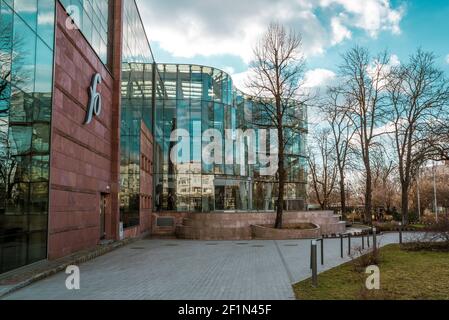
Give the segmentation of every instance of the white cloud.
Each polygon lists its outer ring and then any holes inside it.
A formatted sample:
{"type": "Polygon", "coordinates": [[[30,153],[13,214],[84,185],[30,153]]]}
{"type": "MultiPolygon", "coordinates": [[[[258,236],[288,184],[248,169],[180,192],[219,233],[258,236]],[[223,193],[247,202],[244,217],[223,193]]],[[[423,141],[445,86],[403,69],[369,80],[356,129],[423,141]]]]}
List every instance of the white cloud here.
{"type": "Polygon", "coordinates": [[[306,88],[314,88],[329,86],[334,79],[336,75],[333,71],[325,69],[316,69],[306,72],[304,79],[304,83],[303,86],[306,88]]]}
{"type": "Polygon", "coordinates": [[[395,67],[401,65],[400,59],[399,58],[396,54],[392,54],[390,57],[390,66],[395,67]]]}
{"type": "Polygon", "coordinates": [[[224,54],[229,54],[241,57],[245,62],[249,62],[252,56],[252,48],[258,39],[264,32],[268,24],[273,20],[278,21],[302,33],[303,39],[303,50],[307,56],[322,54],[329,47],[351,38],[352,29],[359,29],[366,32],[372,37],[376,37],[379,32],[385,31],[395,33],[400,33],[400,22],[404,14],[403,8],[393,8],[388,0],[281,0],[277,1],[267,0],[250,1],[234,0],[228,0],[225,4],[218,0],[191,0],[187,1],[175,0],[138,0],[142,16],[147,29],[150,40],[158,42],[162,49],[166,50],[174,56],[190,58],[199,55],[209,56],[224,54]],[[316,13],[319,9],[321,13],[319,19],[316,13]]]}
{"type": "Polygon", "coordinates": [[[350,30],[342,24],[342,22],[339,17],[335,17],[331,19],[332,35],[332,39],[331,44],[334,45],[338,44],[347,39],[349,39],[353,36],[350,30]]]}
{"type": "Polygon", "coordinates": [[[361,1],[347,0],[319,0],[322,7],[334,9],[340,7],[344,8],[344,12],[348,14],[348,23],[352,26],[364,30],[372,37],[376,37],[380,31],[389,31],[394,34],[398,34],[401,32],[400,23],[405,12],[405,7],[401,6],[395,9],[391,5],[390,0],[365,0],[361,1]]]}
{"type": "Polygon", "coordinates": [[[248,80],[250,77],[251,70],[246,70],[248,71],[243,71],[245,72],[231,74],[231,77],[233,81],[234,86],[238,89],[246,93],[250,92],[249,91],[247,84],[248,80]]]}
{"type": "Polygon", "coordinates": [[[223,71],[230,75],[234,74],[235,73],[235,69],[231,66],[227,66],[221,69],[223,70],[223,71]]]}
{"type": "MultiPolygon", "coordinates": [[[[304,74],[304,78],[301,87],[302,85],[303,90],[317,89],[321,89],[331,85],[336,76],[334,72],[330,70],[318,68],[308,71],[304,74]]],[[[249,94],[251,93],[247,85],[249,79],[254,78],[253,70],[249,69],[249,70],[239,73],[235,73],[231,74],[234,86],[238,89],[244,92],[249,94]]]]}
{"type": "Polygon", "coordinates": [[[446,61],[449,65],[449,53],[446,57],[446,61]]]}

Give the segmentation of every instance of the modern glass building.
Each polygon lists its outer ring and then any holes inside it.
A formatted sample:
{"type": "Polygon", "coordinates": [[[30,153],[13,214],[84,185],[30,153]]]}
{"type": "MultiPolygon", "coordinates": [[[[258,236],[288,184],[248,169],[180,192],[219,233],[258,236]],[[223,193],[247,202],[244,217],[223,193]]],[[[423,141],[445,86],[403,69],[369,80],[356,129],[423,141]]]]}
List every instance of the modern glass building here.
{"type": "MultiPolygon", "coordinates": [[[[221,70],[210,67],[194,65],[157,64],[164,94],[156,96],[154,133],[155,143],[155,162],[154,166],[156,211],[199,212],[248,211],[261,211],[274,210],[277,192],[276,176],[261,175],[259,164],[252,164],[248,161],[251,144],[256,146],[260,144],[258,131],[266,126],[258,126],[258,114],[263,110],[256,100],[236,89],[230,76],[221,70]],[[231,143],[222,143],[222,162],[207,165],[203,160],[202,151],[211,141],[204,138],[204,133],[211,128],[217,130],[224,139],[228,133],[231,143]],[[175,143],[170,138],[173,131],[181,129],[188,133],[190,144],[190,154],[180,154],[174,164],[170,155],[175,143]],[[238,143],[236,138],[238,129],[245,133],[252,128],[256,134],[238,143]]],[[[287,148],[288,183],[285,198],[290,208],[303,208],[305,199],[306,182],[305,167],[305,150],[306,114],[305,109],[298,105],[301,111],[298,115],[303,131],[292,133],[294,136],[287,148]]],[[[268,144],[265,150],[269,150],[268,144]]]]}
{"type": "MultiPolygon", "coordinates": [[[[276,176],[261,175],[261,165],[247,162],[252,143],[260,144],[259,126],[255,116],[260,110],[258,102],[235,88],[229,75],[216,68],[194,65],[158,64],[154,59],[135,0],[0,0],[0,274],[45,259],[53,259],[96,246],[102,240],[115,240],[153,232],[155,214],[246,212],[268,212],[274,210],[277,190],[276,176]],[[212,129],[234,142],[222,146],[223,162],[211,163],[204,162],[202,152],[211,140],[204,135],[212,129]],[[102,108],[88,125],[85,120],[93,94],[101,96],[102,108]],[[256,134],[247,136],[241,144],[236,140],[237,134],[252,129],[256,134]],[[186,138],[188,147],[177,151],[178,138],[186,138]],[[174,130],[183,131],[186,137],[172,137],[174,130]],[[93,93],[92,79],[102,79],[93,93]]],[[[298,119],[303,131],[293,133],[287,156],[288,180],[285,205],[288,209],[299,210],[304,208],[306,183],[305,155],[307,116],[306,109],[298,105],[298,119]]]]}

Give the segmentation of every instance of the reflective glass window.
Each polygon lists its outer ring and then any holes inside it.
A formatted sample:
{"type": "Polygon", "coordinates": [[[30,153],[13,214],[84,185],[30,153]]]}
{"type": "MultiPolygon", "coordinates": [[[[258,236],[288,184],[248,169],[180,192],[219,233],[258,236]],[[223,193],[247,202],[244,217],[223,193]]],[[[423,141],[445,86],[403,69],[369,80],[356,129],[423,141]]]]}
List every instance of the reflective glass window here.
{"type": "Polygon", "coordinates": [[[50,128],[52,95],[53,57],[55,2],[47,0],[0,0],[0,52],[0,215],[0,273],[8,271],[46,258],[47,242],[49,176],[50,128]]]}

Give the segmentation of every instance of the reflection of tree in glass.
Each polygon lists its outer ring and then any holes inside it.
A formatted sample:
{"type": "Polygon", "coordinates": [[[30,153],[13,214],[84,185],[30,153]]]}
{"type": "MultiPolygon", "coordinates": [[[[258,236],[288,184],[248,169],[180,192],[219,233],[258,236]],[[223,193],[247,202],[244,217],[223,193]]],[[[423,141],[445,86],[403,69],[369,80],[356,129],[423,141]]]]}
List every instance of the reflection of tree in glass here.
{"type": "MultiPolygon", "coordinates": [[[[0,117],[0,182],[0,200],[4,200],[7,201],[12,199],[13,191],[14,187],[16,183],[15,178],[14,179],[17,166],[17,162],[14,157],[11,157],[11,147],[10,142],[8,138],[8,131],[3,129],[6,128],[7,130],[7,121],[0,117]]],[[[1,203],[0,206],[1,209],[1,203]]]]}
{"type": "Polygon", "coordinates": [[[23,41],[20,35],[13,36],[12,25],[3,22],[0,26],[0,203],[12,199],[12,195],[15,184],[15,175],[17,166],[17,162],[15,158],[11,156],[11,143],[8,136],[9,122],[8,115],[9,107],[9,103],[12,94],[11,89],[11,83],[17,86],[26,81],[27,75],[23,67],[23,57],[17,54],[19,48],[23,45],[23,41]],[[14,64],[14,72],[11,71],[14,64]]]}
{"type": "MultiPolygon", "coordinates": [[[[12,24],[2,24],[0,27],[0,101],[9,100],[10,98],[10,84],[13,83],[17,86],[26,81],[27,75],[23,67],[23,57],[17,54],[17,52],[22,52],[22,50],[18,50],[23,44],[23,40],[19,35],[13,36],[12,28],[12,24]],[[14,64],[14,72],[12,72],[12,67],[14,64]]],[[[2,114],[5,110],[0,109],[0,117],[2,114]]]]}

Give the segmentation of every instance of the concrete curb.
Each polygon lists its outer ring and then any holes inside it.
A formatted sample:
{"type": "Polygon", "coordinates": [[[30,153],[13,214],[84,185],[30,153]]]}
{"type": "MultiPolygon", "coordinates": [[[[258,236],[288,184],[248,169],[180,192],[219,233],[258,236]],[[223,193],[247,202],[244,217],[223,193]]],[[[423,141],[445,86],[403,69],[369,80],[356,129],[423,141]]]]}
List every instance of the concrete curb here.
{"type": "Polygon", "coordinates": [[[7,296],[36,282],[43,280],[65,270],[68,266],[73,265],[79,265],[83,263],[87,262],[130,244],[137,241],[143,238],[134,238],[115,242],[106,246],[97,249],[78,256],[75,254],[74,256],[62,258],[60,263],[57,265],[48,269],[33,275],[27,279],[16,284],[11,285],[11,287],[3,291],[0,291],[0,299],[1,299],[7,296]]]}

